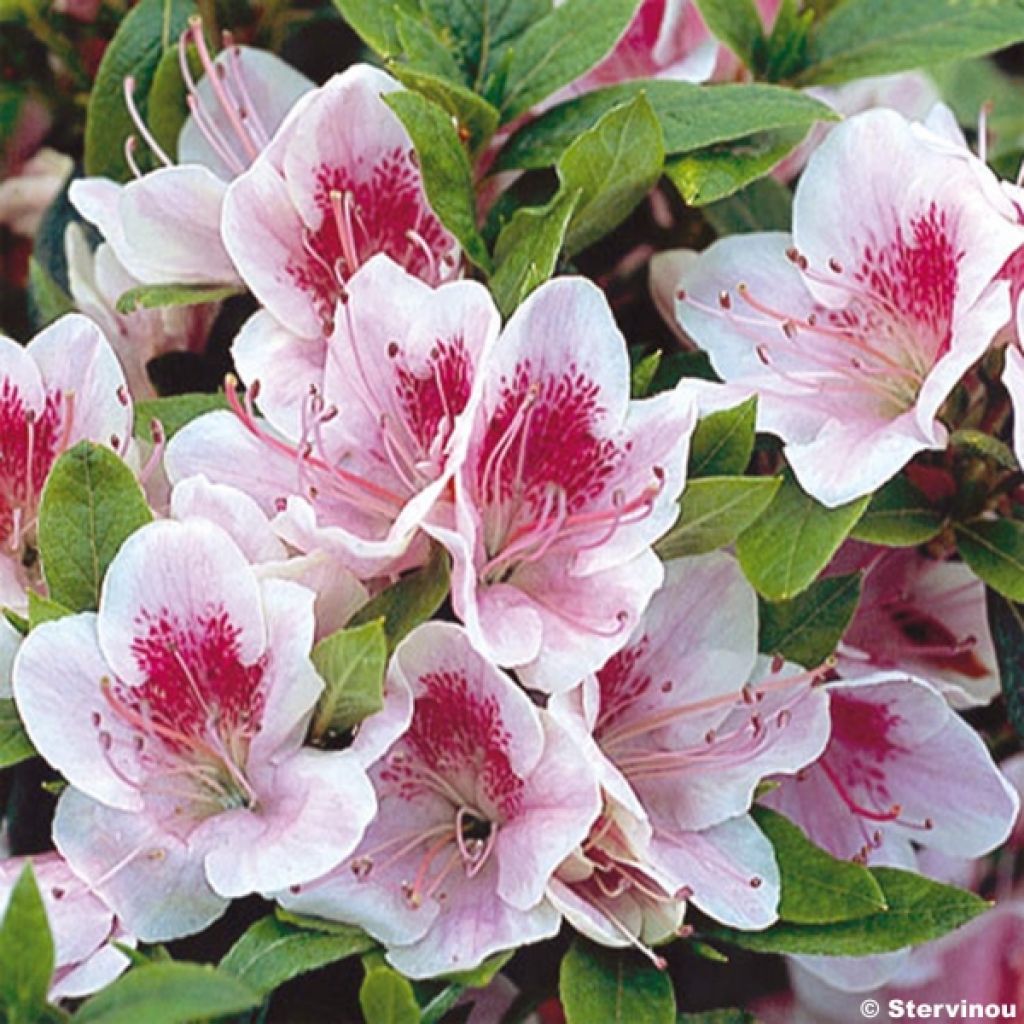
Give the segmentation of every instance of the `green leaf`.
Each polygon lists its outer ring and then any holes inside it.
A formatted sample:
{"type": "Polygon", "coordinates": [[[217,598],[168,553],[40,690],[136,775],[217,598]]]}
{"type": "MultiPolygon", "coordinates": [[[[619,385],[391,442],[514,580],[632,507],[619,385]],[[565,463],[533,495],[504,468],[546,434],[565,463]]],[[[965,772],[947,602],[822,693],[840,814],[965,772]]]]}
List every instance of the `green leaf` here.
{"type": "Polygon", "coordinates": [[[727,198],[754,181],[770,173],[802,140],[806,134],[806,128],[793,128],[759,133],[734,143],[717,145],[672,158],[666,164],[665,173],[687,204],[700,207],[727,198]]]}
{"type": "Polygon", "coordinates": [[[34,255],[29,260],[28,296],[32,322],[35,329],[39,331],[65,314],[75,309],[73,300],[55,280],[34,255]]]}
{"type": "Polygon", "coordinates": [[[691,480],[698,477],[740,475],[745,471],[752,455],[755,441],[757,401],[755,396],[735,407],[710,414],[699,421],[691,442],[687,478],[691,480]]]}
{"type": "Polygon", "coordinates": [[[771,34],[762,48],[759,62],[761,75],[771,81],[783,80],[797,73],[806,64],[809,36],[815,13],[797,0],[783,0],[776,15],[771,34]]]}
{"type": "Polygon", "coordinates": [[[705,477],[689,481],[682,495],[680,515],[673,527],[655,546],[657,553],[665,560],[708,552],[733,543],[771,504],[781,484],[781,477],[705,477]]]}
{"type": "Polygon", "coordinates": [[[383,706],[383,687],[387,656],[387,641],[382,618],[361,626],[339,630],[318,642],[312,652],[312,661],[325,682],[325,690],[316,707],[311,726],[311,735],[314,741],[323,741],[346,732],[383,706]]]}
{"type": "Polygon", "coordinates": [[[836,956],[862,956],[893,951],[936,939],[973,919],[990,908],[991,904],[970,892],[936,882],[912,872],[880,867],[869,870],[881,889],[888,909],[852,920],[822,925],[782,922],[760,932],[745,932],[714,926],[708,933],[742,948],[758,952],[836,956]]]}
{"type": "Polygon", "coordinates": [[[477,266],[489,273],[491,269],[490,255],[477,229],[475,195],[470,162],[449,113],[423,96],[413,92],[401,91],[388,94],[382,97],[402,122],[411,137],[418,156],[427,198],[436,214],[461,245],[467,256],[477,266]]]}
{"type": "Polygon", "coordinates": [[[577,137],[594,126],[606,113],[641,94],[645,95],[662,127],[665,152],[672,155],[701,150],[717,144],[745,139],[760,132],[797,128],[805,130],[818,120],[837,120],[835,111],[811,97],[781,86],[761,84],[699,86],[679,81],[640,80],[597,90],[552,108],[520,129],[503,149],[496,166],[500,169],[539,169],[553,165],[577,137]]]}
{"type": "MultiPolygon", "coordinates": [[[[196,9],[192,0],[142,0],[122,20],[102,59],[88,103],[85,136],[85,170],[88,175],[109,177],[117,181],[129,180],[131,172],[124,155],[125,140],[137,132],[128,111],[123,92],[125,78],[131,76],[135,82],[135,98],[143,118],[147,113],[147,102],[157,68],[165,52],[174,47],[196,9]]],[[[140,150],[139,159],[144,163],[149,162],[140,150]]]]}
{"type": "Polygon", "coordinates": [[[29,590],[28,596],[29,626],[30,630],[44,622],[56,620],[72,614],[72,610],[53,599],[29,590]]]}
{"type": "Polygon", "coordinates": [[[22,637],[27,636],[29,629],[29,623],[28,619],[20,615],[12,609],[8,607],[3,607],[2,612],[5,619],[22,637]]]}
{"type": "Polygon", "coordinates": [[[499,116],[497,109],[479,96],[457,83],[444,80],[421,70],[408,66],[398,65],[392,69],[396,77],[409,88],[423,95],[447,112],[458,124],[459,131],[467,133],[471,153],[478,153],[493,136],[498,126],[499,116]]]}
{"type": "MultiPolygon", "coordinates": [[[[187,89],[181,72],[178,48],[174,46],[165,51],[157,64],[147,102],[147,123],[158,143],[172,159],[176,159],[179,134],[188,116],[187,89]]],[[[202,71],[194,68],[195,79],[201,77],[202,71]]]]}
{"type": "Polygon", "coordinates": [[[753,68],[759,49],[764,44],[764,32],[760,14],[753,0],[696,0],[696,5],[707,27],[720,40],[749,68],[753,68]]]}
{"type": "Polygon", "coordinates": [[[150,439],[150,426],[153,419],[160,421],[167,438],[173,437],[180,429],[193,420],[209,412],[228,409],[228,404],[224,394],[190,393],[135,402],[134,413],[134,436],[144,439],[150,439]]]}
{"type": "Polygon", "coordinates": [[[972,571],[990,587],[1011,600],[1018,602],[1024,601],[1024,522],[1007,519],[979,520],[955,525],[959,552],[972,571]]]}
{"type": "Polygon", "coordinates": [[[1024,40],[1024,7],[1019,0],[898,0],[848,0],[840,4],[819,24],[811,39],[807,66],[798,77],[799,84],[837,83],[867,76],[887,74],[924,65],[985,54],[1024,40]]]}
{"type": "Polygon", "coordinates": [[[1018,735],[1024,738],[1024,606],[1012,602],[989,588],[986,592],[988,620],[992,635],[1008,719],[1018,735]]]}
{"type": "Polygon", "coordinates": [[[421,0],[424,11],[430,16],[436,27],[449,33],[466,77],[475,91],[486,93],[488,85],[502,63],[509,46],[532,24],[551,10],[551,0],[421,0]]]}
{"type": "Polygon", "coordinates": [[[664,151],[660,126],[646,98],[641,94],[629,103],[610,111],[591,129],[584,133],[564,152],[557,165],[562,192],[581,194],[566,233],[565,246],[570,255],[585,249],[621,223],[657,182],[661,175],[664,162],[664,151]]]}
{"type": "Polygon", "coordinates": [[[0,928],[0,1010],[8,1024],[34,1024],[44,1016],[49,985],[55,965],[55,951],[46,912],[31,865],[27,864],[22,871],[11,893],[0,928]]]}
{"type": "Polygon", "coordinates": [[[198,1019],[206,1020],[253,1009],[262,1001],[258,994],[229,973],[204,965],[190,963],[165,961],[134,968],[84,1003],[75,1015],[76,1024],[174,1024],[188,1024],[198,1019]]]}
{"type": "Polygon", "coordinates": [[[764,597],[776,601],[790,599],[805,590],[827,564],[862,514],[868,502],[867,496],[835,509],[825,508],[804,492],[797,483],[791,472],[787,471],[782,485],[771,504],[754,525],[740,536],[737,545],[737,553],[747,578],[764,597]]]}
{"type": "Polygon", "coordinates": [[[806,667],[817,667],[834,652],[856,610],[861,591],[862,573],[821,578],[795,598],[777,603],[760,601],[759,649],[765,654],[777,654],[806,667]]]}
{"type": "Polygon", "coordinates": [[[779,865],[781,884],[779,916],[782,921],[796,924],[819,925],[859,919],[885,911],[887,906],[881,887],[868,869],[860,864],[835,858],[811,842],[799,828],[783,816],[767,808],[754,806],[751,811],[755,821],[771,842],[779,865]]]}
{"type": "Polygon", "coordinates": [[[446,980],[460,985],[466,988],[485,988],[515,955],[515,950],[508,950],[490,956],[479,966],[471,970],[449,973],[443,976],[446,980]]]}
{"type": "Polygon", "coordinates": [[[490,282],[491,290],[503,315],[508,317],[528,295],[554,273],[572,215],[582,194],[561,192],[545,206],[519,209],[499,234],[495,250],[497,269],[490,282]]]}
{"type": "Polygon", "coordinates": [[[386,58],[396,56],[401,50],[397,29],[399,11],[415,17],[420,13],[418,0],[333,0],[344,19],[368,46],[381,56],[386,58]]]}
{"type": "Polygon", "coordinates": [[[430,558],[424,566],[403,576],[399,581],[379,594],[358,612],[349,623],[349,627],[360,626],[383,618],[389,654],[413,628],[432,617],[447,597],[450,589],[450,565],[447,553],[438,545],[434,545],[430,558]]]}
{"type": "Polygon", "coordinates": [[[388,966],[378,966],[367,971],[359,992],[359,1002],[366,1024],[420,1024],[420,1009],[410,982],[388,966]]]}
{"type": "Polygon", "coordinates": [[[602,948],[576,938],[561,962],[559,980],[559,994],[568,1024],[675,1024],[676,1016],[675,998],[669,973],[657,969],[634,953],[602,948]]]}
{"type": "Polygon", "coordinates": [[[271,915],[256,922],[241,936],[220,962],[220,969],[238,978],[255,991],[265,995],[293,978],[366,951],[373,947],[374,941],[358,928],[351,927],[341,934],[307,930],[284,922],[271,915]]]}
{"type": "Polygon", "coordinates": [[[611,51],[630,23],[639,0],[567,0],[564,4],[531,25],[515,43],[508,71],[505,94],[501,104],[503,122],[512,121],[594,66],[611,51]]]}
{"type": "Polygon", "coordinates": [[[1002,469],[1014,472],[1020,468],[1013,452],[1004,442],[980,430],[961,429],[953,432],[949,439],[949,446],[955,450],[957,455],[965,455],[989,460],[1002,469]]]}
{"type": "Polygon", "coordinates": [[[51,599],[75,611],[97,608],[102,581],[108,566],[127,537],[153,518],[140,486],[128,466],[109,449],[83,440],[60,457],[53,467],[42,492],[38,521],[38,547],[51,599]]]}
{"type": "Polygon", "coordinates": [[[631,379],[630,390],[631,398],[636,399],[648,396],[659,367],[663,354],[662,349],[657,349],[637,360],[631,369],[631,379]]]}
{"type": "Polygon", "coordinates": [[[13,766],[35,756],[36,752],[25,730],[18,713],[14,700],[9,698],[0,698],[0,769],[13,766]]]}
{"type": "Polygon", "coordinates": [[[426,22],[417,17],[412,17],[402,11],[398,11],[397,30],[400,45],[411,67],[442,80],[458,83],[463,79],[461,70],[451,49],[446,46],[426,22]]]}
{"type": "Polygon", "coordinates": [[[245,291],[241,286],[231,284],[217,285],[165,284],[158,285],[140,285],[120,295],[115,306],[120,314],[130,314],[141,309],[188,306],[219,302],[245,291]]]}
{"type": "MultiPolygon", "coordinates": [[[[282,922],[308,932],[309,931],[351,939],[353,932],[353,926],[343,923],[301,914],[290,912],[278,905],[274,910],[276,918],[282,922]]],[[[367,948],[372,948],[372,940],[367,948]]]]}
{"type": "Polygon", "coordinates": [[[768,177],[758,180],[728,198],[706,205],[702,209],[702,214],[719,237],[735,234],[769,231],[789,231],[792,223],[792,192],[774,178],[768,177]]]}
{"type": "Polygon", "coordinates": [[[890,547],[910,547],[924,543],[936,536],[942,530],[943,516],[930,505],[926,497],[904,477],[898,475],[882,487],[871,499],[864,514],[852,530],[850,535],[859,540],[890,547]]]}

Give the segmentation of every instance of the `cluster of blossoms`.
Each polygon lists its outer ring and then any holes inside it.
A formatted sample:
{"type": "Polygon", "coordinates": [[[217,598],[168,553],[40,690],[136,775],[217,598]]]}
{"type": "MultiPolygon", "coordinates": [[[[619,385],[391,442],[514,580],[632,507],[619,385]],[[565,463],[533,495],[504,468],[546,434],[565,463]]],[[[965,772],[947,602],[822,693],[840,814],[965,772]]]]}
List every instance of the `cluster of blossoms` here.
{"type": "MultiPolygon", "coordinates": [[[[96,991],[129,965],[121,946],[174,940],[206,929],[234,900],[256,894],[288,911],[363,928],[402,974],[420,979],[477,967],[490,955],[555,936],[564,923],[600,945],[637,949],[663,967],[662,944],[690,933],[692,909],[730,929],[761,931],[778,921],[782,879],[774,848],[752,813],[755,802],[782,813],[835,858],[938,875],[949,859],[982,859],[1011,836],[1020,799],[960,710],[988,705],[1000,690],[982,583],[962,564],[924,550],[846,541],[824,575],[862,574],[861,599],[833,657],[809,668],[759,650],[759,597],[729,550],[664,560],[655,547],[678,519],[697,418],[757,397],[758,430],[777,436],[802,489],[830,509],[875,492],[922,452],[946,448],[942,409],[969,370],[992,349],[1004,355],[1003,381],[1016,407],[1016,458],[1024,462],[1024,189],[995,177],[940,107],[919,123],[889,109],[859,112],[815,140],[782,174],[799,171],[792,232],[725,237],[702,253],[672,253],[655,264],[653,288],[676,331],[708,353],[720,384],[687,379],[651,397],[632,398],[630,353],[603,291],[586,278],[567,274],[541,284],[504,321],[487,286],[470,279],[459,243],[430,205],[413,141],[385,98],[403,87],[383,71],[357,64],[318,87],[268,53],[230,44],[215,58],[197,20],[180,39],[180,67],[190,109],[173,162],[124,94],[158,169],[141,173],[134,138],[125,145],[135,180],[77,179],[69,200],[103,238],[94,250],[78,223],[66,235],[70,288],[77,307],[23,347],[0,338],[0,605],[23,617],[48,585],[37,542],[40,502],[54,463],[81,440],[108,447],[139,477],[156,518],[125,539],[105,574],[95,607],[36,624],[25,636],[0,616],[0,696],[11,697],[33,747],[66,781],[52,826],[54,851],[31,858],[56,939],[55,1000],[96,991]],[[443,561],[451,567],[445,617],[419,623],[390,649],[380,708],[340,738],[310,729],[325,687],[312,652],[407,574],[443,561]],[[164,351],[202,351],[223,300],[125,313],[116,300],[131,289],[169,285],[250,294],[257,307],[235,336],[225,404],[148,447],[133,437],[134,404],[156,395],[146,364],[164,351]]],[[[726,77],[735,72],[687,3],[644,3],[622,44],[565,95],[635,76],[726,77]]],[[[871,958],[799,957],[794,969],[808,984],[873,990],[907,967],[905,954],[871,958]]],[[[0,859],[0,909],[23,864],[0,859]]],[[[873,106],[877,98],[845,95],[834,105],[873,106]]]]}

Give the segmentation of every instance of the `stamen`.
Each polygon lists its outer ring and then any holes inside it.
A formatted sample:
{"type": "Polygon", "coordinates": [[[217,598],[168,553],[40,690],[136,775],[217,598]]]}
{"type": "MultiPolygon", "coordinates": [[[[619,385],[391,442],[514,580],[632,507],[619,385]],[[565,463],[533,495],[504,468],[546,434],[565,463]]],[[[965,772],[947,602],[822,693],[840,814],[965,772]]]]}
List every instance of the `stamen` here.
{"type": "Polygon", "coordinates": [[[131,119],[137,130],[158,160],[166,167],[172,166],[173,162],[158,142],[146,124],[136,106],[133,95],[136,84],[134,77],[126,76],[123,80],[123,95],[131,119]]]}

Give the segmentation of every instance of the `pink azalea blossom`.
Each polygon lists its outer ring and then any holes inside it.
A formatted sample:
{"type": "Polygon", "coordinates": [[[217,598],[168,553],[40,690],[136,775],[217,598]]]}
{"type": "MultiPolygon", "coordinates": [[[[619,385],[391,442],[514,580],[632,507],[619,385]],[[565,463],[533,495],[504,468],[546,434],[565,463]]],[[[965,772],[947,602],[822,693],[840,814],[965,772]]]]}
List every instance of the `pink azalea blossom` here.
{"type": "Polygon", "coordinates": [[[821,759],[768,795],[764,801],[799,823],[813,840],[837,857],[913,867],[915,847],[926,847],[954,857],[977,858],[998,846],[1009,836],[1020,805],[1017,794],[995,766],[982,740],[928,683],[911,678],[888,675],[828,684],[833,735],[821,759]]]}
{"type": "Polygon", "coordinates": [[[353,276],[321,369],[302,361],[307,345],[293,345],[280,328],[271,342],[254,319],[234,348],[250,386],[244,406],[234,397],[235,413],[214,413],[190,423],[169,445],[165,464],[172,481],[198,472],[252,494],[266,513],[280,513],[273,522],[279,535],[299,551],[325,551],[369,576],[394,567],[399,559],[416,564],[426,552],[425,542],[415,543],[418,528],[444,493],[465,455],[471,418],[479,400],[479,375],[498,334],[499,315],[486,289],[474,282],[451,282],[434,290],[380,254],[353,276]],[[254,398],[268,419],[255,419],[254,398]],[[260,337],[256,344],[250,340],[251,329],[260,337]]]}
{"type": "Polygon", "coordinates": [[[51,1001],[84,997],[106,986],[118,977],[129,965],[129,958],[110,943],[115,941],[123,945],[134,946],[136,941],[120,924],[114,914],[57,852],[29,857],[18,857],[0,860],[0,920],[4,914],[12,891],[26,865],[30,863],[44,904],[55,947],[55,970],[50,986],[49,997],[51,1001]]]}
{"type": "Polygon", "coordinates": [[[140,281],[126,271],[108,243],[101,243],[93,252],[80,225],[68,224],[65,239],[70,291],[78,309],[97,323],[109,340],[122,366],[131,395],[138,401],[155,397],[156,393],[146,368],[150,360],[173,351],[201,352],[205,349],[210,329],[220,308],[219,303],[137,310],[129,315],[117,311],[117,301],[126,292],[140,285],[140,281]]]}
{"type": "Polygon", "coordinates": [[[83,315],[70,314],[53,323],[24,347],[0,335],[0,559],[0,604],[22,613],[27,609],[27,590],[42,586],[36,550],[36,521],[41,493],[53,464],[64,451],[83,439],[105,444],[124,455],[132,436],[132,408],[119,365],[100,329],[83,315]]]}
{"type": "Polygon", "coordinates": [[[98,614],[83,613],[38,626],[24,642],[14,667],[14,698],[36,748],[72,784],[59,800],[53,840],[72,866],[142,940],[159,941],[198,931],[220,915],[231,898],[279,889],[321,875],[350,853],[376,809],[373,792],[358,760],[348,752],[325,752],[301,746],[309,716],[324,686],[308,658],[313,636],[313,593],[291,582],[259,579],[226,533],[212,523],[157,521],[127,539],[105,576],[98,614]]]}
{"type": "Polygon", "coordinates": [[[611,945],[659,943],[678,930],[686,900],[728,925],[761,929],[775,921],[780,881],[771,845],[747,814],[759,782],[768,774],[795,772],[820,756],[829,736],[828,701],[810,673],[757,666],[757,597],[731,556],[717,553],[668,563],[667,578],[622,651],[613,656],[582,688],[552,698],[551,709],[602,768],[605,810],[581,848],[560,869],[551,889],[553,900],[576,927],[599,942],[611,945]]]}
{"type": "Polygon", "coordinates": [[[583,278],[559,278],[538,288],[511,317],[488,365],[466,459],[456,478],[456,504],[451,522],[434,517],[427,527],[453,556],[453,605],[478,650],[497,664],[517,667],[527,684],[551,692],[570,688],[622,646],[663,576],[663,566],[649,547],[675,520],[696,410],[682,389],[641,401],[630,401],[627,349],[602,293],[583,278]]]}
{"type": "MultiPolygon", "coordinates": [[[[221,238],[221,221],[228,181],[242,173],[269,143],[298,100],[312,89],[312,83],[272,54],[230,43],[215,60],[207,48],[201,24],[197,18],[179,40],[182,73],[186,83],[190,113],[179,135],[177,165],[161,147],[133,105],[133,79],[125,80],[125,97],[139,132],[162,167],[123,186],[104,178],[89,178],[71,183],[70,199],[82,216],[98,228],[125,270],[143,283],[239,284],[239,276],[221,238]],[[205,74],[196,84],[190,71],[188,47],[194,46],[205,74]]],[[[134,135],[125,141],[127,159],[134,168],[134,135]]]]}
{"type": "Polygon", "coordinates": [[[840,505],[878,488],[920,450],[944,448],[948,433],[938,417],[940,406],[1010,317],[1008,285],[992,281],[1024,237],[1022,229],[996,212],[977,173],[943,141],[891,111],[875,110],[853,117],[836,128],[814,154],[796,190],[793,234],[765,233],[722,239],[705,252],[679,282],[677,314],[684,329],[709,353],[716,371],[728,383],[758,395],[760,426],[786,441],[786,454],[804,489],[827,506],[840,505]]]}
{"type": "Polygon", "coordinates": [[[335,76],[304,100],[262,155],[230,186],[224,209],[223,240],[246,284],[275,319],[301,338],[317,340],[331,333],[347,281],[375,254],[383,253],[433,286],[452,277],[459,264],[458,246],[428,205],[414,148],[404,127],[381,97],[402,87],[386,74],[363,64],[335,76]]]}
{"type": "MultiPolygon", "coordinates": [[[[475,652],[460,626],[429,622],[412,633],[396,651],[389,672],[386,715],[400,716],[408,728],[371,772],[381,809],[353,857],[328,877],[278,897],[287,908],[357,924],[385,945],[389,962],[414,979],[473,967],[493,953],[549,937],[557,932],[561,916],[545,898],[545,889],[558,863],[583,839],[600,809],[596,774],[565,731],[550,715],[534,706],[514,682],[475,652]]],[[[361,731],[353,749],[366,740],[361,731]]]]}
{"type": "Polygon", "coordinates": [[[890,549],[849,541],[840,551],[829,568],[829,573],[863,572],[862,594],[855,613],[838,649],[836,666],[842,677],[851,678],[892,670],[922,678],[945,694],[955,708],[989,703],[999,693],[1000,683],[995,652],[987,618],[984,584],[962,563],[934,560],[914,548],[890,549]]]}

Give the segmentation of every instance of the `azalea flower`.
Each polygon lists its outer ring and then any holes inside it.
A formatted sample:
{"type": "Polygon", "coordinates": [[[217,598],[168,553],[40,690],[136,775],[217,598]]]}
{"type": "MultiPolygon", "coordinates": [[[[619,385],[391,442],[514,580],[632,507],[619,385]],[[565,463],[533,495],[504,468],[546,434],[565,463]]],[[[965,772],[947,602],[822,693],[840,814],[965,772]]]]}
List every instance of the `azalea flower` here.
{"type": "MultiPolygon", "coordinates": [[[[371,771],[381,809],[352,858],[327,877],[280,895],[279,900],[290,909],[360,925],[387,948],[387,959],[408,977],[418,978],[473,968],[491,954],[555,935],[561,917],[545,898],[545,889],[557,865],[585,836],[600,808],[596,775],[563,728],[544,711],[537,708],[512,680],[475,652],[461,627],[434,622],[418,627],[396,650],[389,673],[385,714],[400,715],[408,727],[371,771]]],[[[361,731],[353,749],[365,739],[361,731]]]]}
{"type": "Polygon", "coordinates": [[[34,238],[45,213],[63,187],[73,168],[73,161],[70,157],[51,148],[45,147],[40,149],[19,168],[18,173],[0,178],[0,226],[8,227],[11,231],[26,238],[34,238]]]}
{"type": "Polygon", "coordinates": [[[77,308],[97,323],[109,340],[123,369],[131,395],[139,401],[157,396],[146,366],[152,359],[173,351],[202,352],[205,348],[211,327],[220,309],[220,302],[149,309],[141,308],[127,315],[117,311],[117,301],[125,293],[139,286],[141,282],[126,271],[108,243],[101,243],[93,252],[80,225],[73,222],[67,226],[65,241],[70,291],[77,308]]]}
{"type": "Polygon", "coordinates": [[[705,252],[679,281],[676,312],[683,327],[710,355],[715,369],[727,383],[758,395],[760,426],[785,440],[787,456],[804,490],[828,506],[841,505],[878,488],[920,450],[944,448],[948,434],[938,417],[940,408],[963,375],[983,353],[1010,315],[1008,285],[992,281],[1024,237],[1021,229],[996,213],[975,171],[939,139],[891,111],[875,110],[853,117],[837,127],[813,155],[796,191],[793,234],[763,233],[722,239],[705,252]]]}
{"type": "Polygon", "coordinates": [[[40,497],[49,473],[58,456],[79,441],[88,440],[107,445],[124,455],[132,437],[132,409],[118,361],[99,328],[84,316],[70,313],[43,330],[26,347],[0,335],[0,556],[0,605],[23,614],[27,609],[27,590],[43,587],[36,549],[36,524],[40,497]]]}
{"type": "Polygon", "coordinates": [[[847,542],[830,565],[829,575],[863,570],[862,592],[854,617],[846,629],[837,652],[836,667],[842,677],[853,678],[889,670],[916,676],[934,685],[957,708],[989,703],[999,692],[1000,682],[996,656],[987,618],[984,584],[962,563],[932,559],[915,548],[889,549],[856,542],[847,542]]]}
{"type": "Polygon", "coordinates": [[[935,689],[918,679],[888,675],[828,683],[833,734],[821,759],[765,797],[765,802],[801,825],[813,841],[837,857],[914,868],[916,847],[925,847],[955,857],[978,858],[1000,845],[1009,836],[1020,805],[1016,792],[995,766],[981,738],[950,707],[935,689]]]}
{"type": "Polygon", "coordinates": [[[4,914],[11,894],[26,865],[31,865],[46,912],[55,947],[55,970],[50,984],[49,997],[51,1001],[80,998],[97,991],[116,979],[130,964],[129,958],[110,943],[132,946],[137,942],[122,926],[113,913],[57,852],[51,852],[30,857],[16,857],[0,860],[0,920],[4,914]]]}
{"type": "Polygon", "coordinates": [[[246,491],[271,515],[278,534],[300,551],[325,551],[368,576],[393,568],[399,558],[416,565],[425,556],[425,542],[411,548],[419,526],[444,493],[464,457],[471,418],[478,401],[478,377],[498,334],[499,316],[491,298],[481,284],[453,281],[434,290],[382,255],[375,257],[352,278],[321,371],[303,361],[304,346],[251,344],[245,330],[235,348],[250,385],[244,404],[229,392],[235,411],[213,413],[195,420],[171,439],[165,463],[172,481],[197,473],[246,491]],[[254,405],[258,400],[267,420],[257,420],[254,405]],[[270,383],[269,399],[264,403],[263,381],[270,383]]]}
{"type": "Polygon", "coordinates": [[[829,728],[827,698],[814,686],[817,674],[757,663],[757,598],[732,556],[718,553],[668,563],[667,578],[625,646],[578,690],[552,698],[551,709],[601,767],[606,808],[581,849],[561,867],[551,887],[552,899],[579,930],[605,945],[650,944],[665,940],[679,929],[686,900],[734,928],[763,928],[775,921],[780,883],[771,845],[747,814],[761,779],[776,772],[795,772],[818,757],[826,745],[829,728]]]}
{"type": "Polygon", "coordinates": [[[317,341],[332,332],[347,282],[371,256],[382,252],[426,282],[434,286],[454,276],[459,264],[458,247],[427,203],[415,151],[405,128],[380,97],[401,88],[393,78],[366,65],[356,65],[337,75],[304,100],[266,150],[230,187],[224,207],[223,239],[242,278],[273,317],[299,337],[317,341]]]}
{"type": "Polygon", "coordinates": [[[162,166],[149,174],[140,174],[133,158],[135,135],[125,141],[127,162],[135,169],[137,179],[123,186],[103,177],[73,181],[68,195],[80,214],[99,229],[127,274],[146,284],[175,283],[200,285],[241,283],[221,238],[221,219],[228,181],[242,173],[264,149],[297,101],[313,88],[312,83],[272,54],[229,43],[215,60],[208,50],[201,22],[196,17],[179,41],[180,61],[190,112],[178,138],[178,164],[164,151],[136,109],[133,101],[134,80],[125,79],[125,99],[139,133],[162,166]],[[193,46],[205,73],[197,84],[190,70],[189,48],[193,46]]]}
{"type": "Polygon", "coordinates": [[[311,664],[314,594],[296,584],[275,579],[259,580],[229,536],[213,523],[158,521],[134,533],[122,547],[106,574],[97,613],[82,613],[38,626],[25,640],[14,667],[14,695],[26,729],[37,749],[71,784],[59,801],[54,827],[54,843],[75,869],[141,940],[160,941],[199,931],[222,913],[231,898],[279,889],[321,875],[350,853],[376,809],[373,792],[358,760],[348,752],[326,752],[301,746],[311,712],[324,686],[311,664]]]}
{"type": "Polygon", "coordinates": [[[475,412],[467,456],[456,478],[454,514],[449,520],[435,514],[425,526],[453,556],[453,605],[478,650],[497,664],[516,667],[528,685],[552,692],[570,688],[622,646],[663,576],[663,567],[649,546],[674,523],[696,411],[682,389],[631,403],[627,349],[601,291],[581,278],[560,278],[539,287],[511,317],[487,367],[480,406],[475,412]]]}

